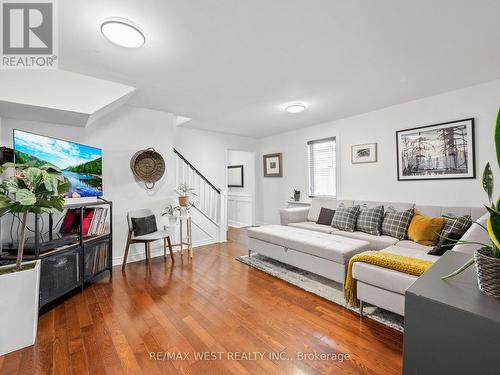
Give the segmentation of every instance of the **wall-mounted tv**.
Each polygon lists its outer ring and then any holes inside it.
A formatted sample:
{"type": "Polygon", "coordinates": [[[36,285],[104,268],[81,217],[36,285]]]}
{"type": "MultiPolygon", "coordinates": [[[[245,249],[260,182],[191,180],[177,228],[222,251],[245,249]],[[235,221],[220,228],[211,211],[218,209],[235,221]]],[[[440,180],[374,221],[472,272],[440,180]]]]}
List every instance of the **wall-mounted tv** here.
{"type": "Polygon", "coordinates": [[[23,163],[32,162],[36,166],[40,166],[46,164],[51,164],[61,169],[63,174],[69,181],[71,185],[70,189],[66,196],[68,198],[93,197],[102,196],[102,149],[87,146],[72,142],[57,139],[22,131],[14,129],[14,151],[16,163],[23,163]]]}

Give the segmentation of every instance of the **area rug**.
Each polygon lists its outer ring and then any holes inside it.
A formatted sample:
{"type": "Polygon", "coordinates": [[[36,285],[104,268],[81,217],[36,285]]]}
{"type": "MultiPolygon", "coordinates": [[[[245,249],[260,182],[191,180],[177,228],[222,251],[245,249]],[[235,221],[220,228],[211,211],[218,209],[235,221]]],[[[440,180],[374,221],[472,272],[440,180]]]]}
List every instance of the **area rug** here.
{"type": "MultiPolygon", "coordinates": [[[[252,254],[251,258],[247,255],[238,257],[235,259],[241,262],[264,272],[296,286],[304,290],[319,296],[327,300],[359,313],[359,308],[346,307],[344,303],[343,292],[341,284],[317,275],[277,261],[258,254],[252,254]]],[[[401,332],[404,330],[403,321],[403,317],[383,309],[365,303],[363,312],[365,316],[401,332]]]]}

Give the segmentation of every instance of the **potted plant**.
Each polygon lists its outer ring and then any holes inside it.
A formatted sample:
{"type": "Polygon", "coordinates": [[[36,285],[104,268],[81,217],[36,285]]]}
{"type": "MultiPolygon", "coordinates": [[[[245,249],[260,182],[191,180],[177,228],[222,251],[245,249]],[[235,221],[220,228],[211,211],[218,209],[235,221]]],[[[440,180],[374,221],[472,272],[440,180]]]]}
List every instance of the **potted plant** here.
{"type": "Polygon", "coordinates": [[[171,204],[169,204],[165,209],[164,213],[162,213],[162,216],[167,216],[169,221],[169,225],[172,226],[176,225],[177,219],[175,215],[175,211],[180,211],[180,207],[175,207],[171,204]]]}
{"type": "Polygon", "coordinates": [[[301,193],[300,190],[296,189],[294,189],[293,197],[294,201],[298,202],[300,201],[300,197],[301,193]]]}
{"type": "Polygon", "coordinates": [[[179,205],[182,207],[188,207],[189,205],[189,195],[197,195],[194,192],[195,189],[190,187],[187,183],[183,183],[178,186],[178,191],[180,195],[179,198],[179,205]]]}
{"type": "MultiPolygon", "coordinates": [[[[488,162],[483,173],[482,184],[484,189],[488,196],[490,206],[485,206],[489,214],[486,227],[476,222],[475,224],[480,226],[488,232],[491,243],[473,243],[482,247],[475,252],[473,257],[465,264],[457,270],[446,276],[442,277],[443,280],[457,275],[473,264],[476,265],[479,289],[486,294],[495,297],[500,297],[500,197],[495,203],[492,198],[494,187],[494,180],[492,170],[488,162]]],[[[495,132],[495,144],[498,164],[500,165],[500,109],[497,116],[495,132]]],[[[465,241],[456,241],[456,245],[472,243],[465,241]]]]}
{"type": "Polygon", "coordinates": [[[39,293],[40,260],[22,263],[28,216],[28,213],[54,213],[63,211],[64,205],[64,199],[63,194],[69,190],[69,182],[56,167],[49,165],[44,165],[38,168],[28,164],[20,164],[6,163],[0,167],[0,174],[12,169],[15,173],[0,184],[0,217],[8,213],[13,215],[13,220],[20,220],[20,228],[16,264],[0,267],[0,355],[8,353],[34,344],[37,330],[39,293]]]}

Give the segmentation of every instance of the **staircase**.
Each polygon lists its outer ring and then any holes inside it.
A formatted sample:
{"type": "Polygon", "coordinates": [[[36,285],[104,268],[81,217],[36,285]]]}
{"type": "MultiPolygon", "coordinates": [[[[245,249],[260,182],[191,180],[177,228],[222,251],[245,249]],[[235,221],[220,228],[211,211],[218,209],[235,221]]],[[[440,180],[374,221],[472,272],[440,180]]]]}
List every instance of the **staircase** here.
{"type": "Polygon", "coordinates": [[[175,187],[184,182],[194,189],[195,195],[190,195],[190,202],[194,204],[190,211],[192,219],[194,245],[202,245],[210,243],[227,241],[227,189],[216,187],[185,158],[179,151],[174,148],[175,170],[175,187]]]}

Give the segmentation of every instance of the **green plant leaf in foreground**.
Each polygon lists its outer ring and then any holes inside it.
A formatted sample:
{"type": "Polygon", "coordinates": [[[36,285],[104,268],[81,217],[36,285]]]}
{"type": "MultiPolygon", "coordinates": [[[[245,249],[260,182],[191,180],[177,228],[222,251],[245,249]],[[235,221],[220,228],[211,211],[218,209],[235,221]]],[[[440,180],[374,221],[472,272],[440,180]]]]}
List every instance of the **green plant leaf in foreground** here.
{"type": "Polygon", "coordinates": [[[494,178],[490,165],[489,161],[485,167],[483,174],[482,181],[482,185],[485,192],[487,193],[489,202],[493,201],[492,200],[493,191],[494,187],[494,178]]]}
{"type": "Polygon", "coordinates": [[[441,279],[444,280],[453,277],[457,275],[465,270],[473,264],[474,264],[474,258],[472,258],[461,267],[455,271],[448,275],[442,277],[441,279]]]}
{"type": "Polygon", "coordinates": [[[23,206],[29,206],[34,205],[37,201],[35,194],[30,191],[26,189],[20,189],[16,194],[16,202],[23,206]]]}
{"type": "Polygon", "coordinates": [[[500,108],[497,115],[497,120],[495,130],[495,142],[497,158],[497,161],[500,167],[500,108]]]}

